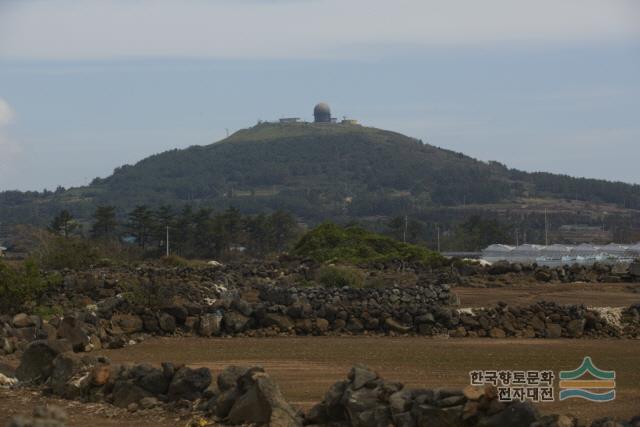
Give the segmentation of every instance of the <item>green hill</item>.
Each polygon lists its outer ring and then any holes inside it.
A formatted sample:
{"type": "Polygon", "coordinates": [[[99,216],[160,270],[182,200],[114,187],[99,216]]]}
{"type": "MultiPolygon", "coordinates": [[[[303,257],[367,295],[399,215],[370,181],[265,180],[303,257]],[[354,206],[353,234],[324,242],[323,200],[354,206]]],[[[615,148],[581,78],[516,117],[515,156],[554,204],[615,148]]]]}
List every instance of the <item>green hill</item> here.
{"type": "Polygon", "coordinates": [[[312,223],[328,218],[361,218],[451,206],[500,204],[526,198],[567,198],[596,203],[608,203],[623,208],[640,209],[640,186],[589,179],[580,179],[545,173],[527,173],[510,169],[496,162],[482,162],[459,153],[435,147],[395,132],[353,125],[300,123],[292,124],[263,123],[240,131],[217,143],[169,151],[146,158],[136,164],[119,167],[107,178],[94,180],[89,186],[50,193],[0,192],[0,214],[5,222],[43,222],[64,206],[77,216],[88,218],[96,205],[113,204],[123,211],[141,204],[202,205],[221,209],[232,205],[248,213],[278,209],[287,210],[312,223]]]}

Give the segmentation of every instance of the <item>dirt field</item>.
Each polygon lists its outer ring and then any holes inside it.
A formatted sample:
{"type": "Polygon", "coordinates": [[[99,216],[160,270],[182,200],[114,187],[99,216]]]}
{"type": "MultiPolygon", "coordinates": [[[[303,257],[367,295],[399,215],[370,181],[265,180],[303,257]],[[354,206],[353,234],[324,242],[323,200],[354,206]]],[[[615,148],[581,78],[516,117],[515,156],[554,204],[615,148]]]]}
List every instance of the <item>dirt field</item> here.
{"type": "Polygon", "coordinates": [[[614,307],[628,306],[635,303],[640,303],[640,283],[594,284],[581,283],[561,284],[535,283],[537,284],[514,284],[507,287],[484,288],[462,287],[457,287],[453,289],[460,299],[462,307],[473,307],[494,306],[498,300],[513,305],[528,305],[540,300],[552,301],[561,304],[584,304],[588,306],[603,307],[603,306],[614,307]]]}
{"type": "MultiPolygon", "coordinates": [[[[367,364],[387,379],[400,381],[411,387],[427,387],[464,386],[468,384],[468,371],[482,369],[504,369],[521,370],[550,369],[554,371],[576,369],[584,356],[590,356],[599,368],[617,371],[617,396],[614,402],[597,404],[577,399],[538,405],[543,413],[568,413],[589,420],[607,415],[627,418],[640,413],[640,340],[515,340],[365,337],[297,337],[262,339],[237,338],[229,339],[177,338],[154,338],[136,346],[102,352],[114,362],[147,362],[155,364],[166,361],[209,367],[216,373],[229,364],[261,365],[274,377],[287,399],[295,405],[306,408],[319,401],[331,384],[345,378],[350,367],[357,362],[367,364]]],[[[494,288],[455,288],[463,307],[490,306],[501,300],[514,305],[526,305],[542,299],[563,304],[582,303],[589,306],[625,306],[640,302],[640,293],[634,291],[639,284],[525,284],[494,288]]],[[[132,414],[109,405],[85,404],[43,397],[29,390],[11,391],[0,389],[0,425],[4,425],[13,415],[30,413],[33,404],[51,402],[66,408],[70,417],[69,426],[110,427],[132,425],[144,427],[184,426],[187,421],[166,413],[132,414]]]]}
{"type": "Polygon", "coordinates": [[[583,357],[589,355],[600,368],[617,371],[617,399],[610,403],[598,404],[577,400],[544,404],[540,405],[541,411],[571,413],[590,418],[611,414],[628,417],[640,412],[640,341],[606,340],[515,340],[360,337],[322,338],[304,337],[298,338],[253,339],[207,339],[193,338],[155,339],[124,350],[106,351],[105,355],[117,362],[129,361],[158,363],[167,359],[195,366],[206,366],[217,372],[229,364],[262,365],[276,379],[286,397],[293,403],[305,408],[320,400],[330,385],[344,377],[353,363],[366,363],[386,378],[400,381],[409,386],[425,387],[463,386],[468,384],[468,371],[476,369],[551,369],[555,371],[576,369],[583,357]]]}
{"type": "MultiPolygon", "coordinates": [[[[306,408],[319,400],[331,384],[345,378],[350,367],[355,363],[364,363],[375,369],[385,378],[400,381],[411,387],[427,387],[464,386],[468,384],[468,371],[479,369],[506,369],[519,370],[550,369],[555,371],[576,369],[584,356],[591,356],[595,364],[602,369],[616,370],[617,396],[614,402],[597,404],[576,399],[538,405],[542,412],[572,413],[588,420],[609,414],[627,418],[640,412],[640,341],[618,340],[512,340],[421,338],[413,337],[393,338],[387,337],[286,337],[266,339],[233,338],[229,339],[178,338],[158,338],[124,349],[102,351],[114,362],[146,362],[157,364],[163,361],[172,361],[196,367],[207,366],[216,373],[229,364],[262,365],[279,384],[286,398],[296,405],[306,408]]],[[[84,405],[56,400],[70,411],[71,425],[77,426],[91,424],[95,427],[122,425],[159,426],[184,425],[185,421],[172,418],[163,414],[145,418],[105,405],[84,405]]],[[[7,391],[0,391],[0,426],[15,413],[28,413],[33,402],[41,402],[46,400],[25,390],[17,395],[7,391]]]]}

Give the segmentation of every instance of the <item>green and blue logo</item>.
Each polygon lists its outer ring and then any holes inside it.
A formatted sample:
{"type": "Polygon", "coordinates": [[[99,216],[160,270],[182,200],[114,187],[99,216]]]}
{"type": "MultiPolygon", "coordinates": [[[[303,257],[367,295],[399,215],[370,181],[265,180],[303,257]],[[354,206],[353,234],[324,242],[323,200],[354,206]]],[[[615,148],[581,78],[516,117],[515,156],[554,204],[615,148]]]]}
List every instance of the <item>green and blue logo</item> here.
{"type": "Polygon", "coordinates": [[[581,398],[595,402],[607,402],[615,399],[615,378],[616,376],[615,371],[605,371],[597,368],[593,363],[590,357],[583,358],[582,364],[577,369],[570,371],[560,371],[559,377],[560,379],[559,385],[560,389],[559,397],[560,401],[571,398],[581,398]],[[588,373],[594,379],[579,379],[588,373]]]}

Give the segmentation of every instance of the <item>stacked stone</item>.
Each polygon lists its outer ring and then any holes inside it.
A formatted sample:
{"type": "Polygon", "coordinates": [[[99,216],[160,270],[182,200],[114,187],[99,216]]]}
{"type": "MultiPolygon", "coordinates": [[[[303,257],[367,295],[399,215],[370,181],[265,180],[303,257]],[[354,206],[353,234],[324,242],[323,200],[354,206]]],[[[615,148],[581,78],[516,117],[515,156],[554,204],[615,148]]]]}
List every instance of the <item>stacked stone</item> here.
{"type": "MultiPolygon", "coordinates": [[[[96,402],[105,402],[134,411],[162,410],[179,411],[186,415],[195,415],[199,425],[212,423],[227,425],[266,425],[282,427],[316,426],[373,427],[394,425],[400,427],[431,426],[464,427],[571,427],[586,425],[572,416],[556,415],[541,416],[533,405],[527,402],[500,402],[495,386],[430,389],[406,389],[401,383],[386,381],[375,372],[362,365],[356,365],[350,371],[346,380],[335,383],[327,392],[323,400],[305,413],[295,410],[283,397],[278,387],[262,368],[230,366],[223,370],[213,382],[210,370],[204,368],[194,369],[165,362],[159,368],[144,364],[132,365],[114,365],[104,358],[81,357],[69,351],[64,352],[40,342],[31,344],[25,353],[17,373],[21,380],[45,384],[53,394],[69,399],[96,402]],[[36,358],[35,352],[47,354],[36,358]]],[[[57,410],[37,410],[33,420],[19,417],[10,426],[63,426],[66,418],[57,410]]],[[[590,427],[640,427],[640,416],[624,421],[606,418],[594,421],[590,427]]]]}

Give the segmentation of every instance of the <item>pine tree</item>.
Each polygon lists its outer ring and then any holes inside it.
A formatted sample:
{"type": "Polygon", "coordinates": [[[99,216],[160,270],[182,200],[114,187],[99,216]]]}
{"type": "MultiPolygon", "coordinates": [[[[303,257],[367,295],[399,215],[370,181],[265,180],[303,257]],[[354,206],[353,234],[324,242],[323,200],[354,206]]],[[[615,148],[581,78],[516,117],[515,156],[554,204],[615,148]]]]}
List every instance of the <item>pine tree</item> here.
{"type": "Polygon", "coordinates": [[[56,234],[64,236],[66,238],[75,230],[79,227],[73,216],[66,210],[62,210],[56,215],[52,221],[49,226],[49,230],[56,234]]]}
{"type": "Polygon", "coordinates": [[[128,214],[129,223],[128,221],[127,226],[130,233],[135,239],[138,245],[144,250],[149,242],[149,241],[155,226],[155,224],[152,211],[147,207],[143,205],[136,207],[133,211],[128,214]]]}
{"type": "Polygon", "coordinates": [[[116,219],[115,208],[114,206],[99,206],[94,213],[93,216],[94,221],[91,230],[91,237],[98,239],[114,238],[118,224],[116,219]]]}

